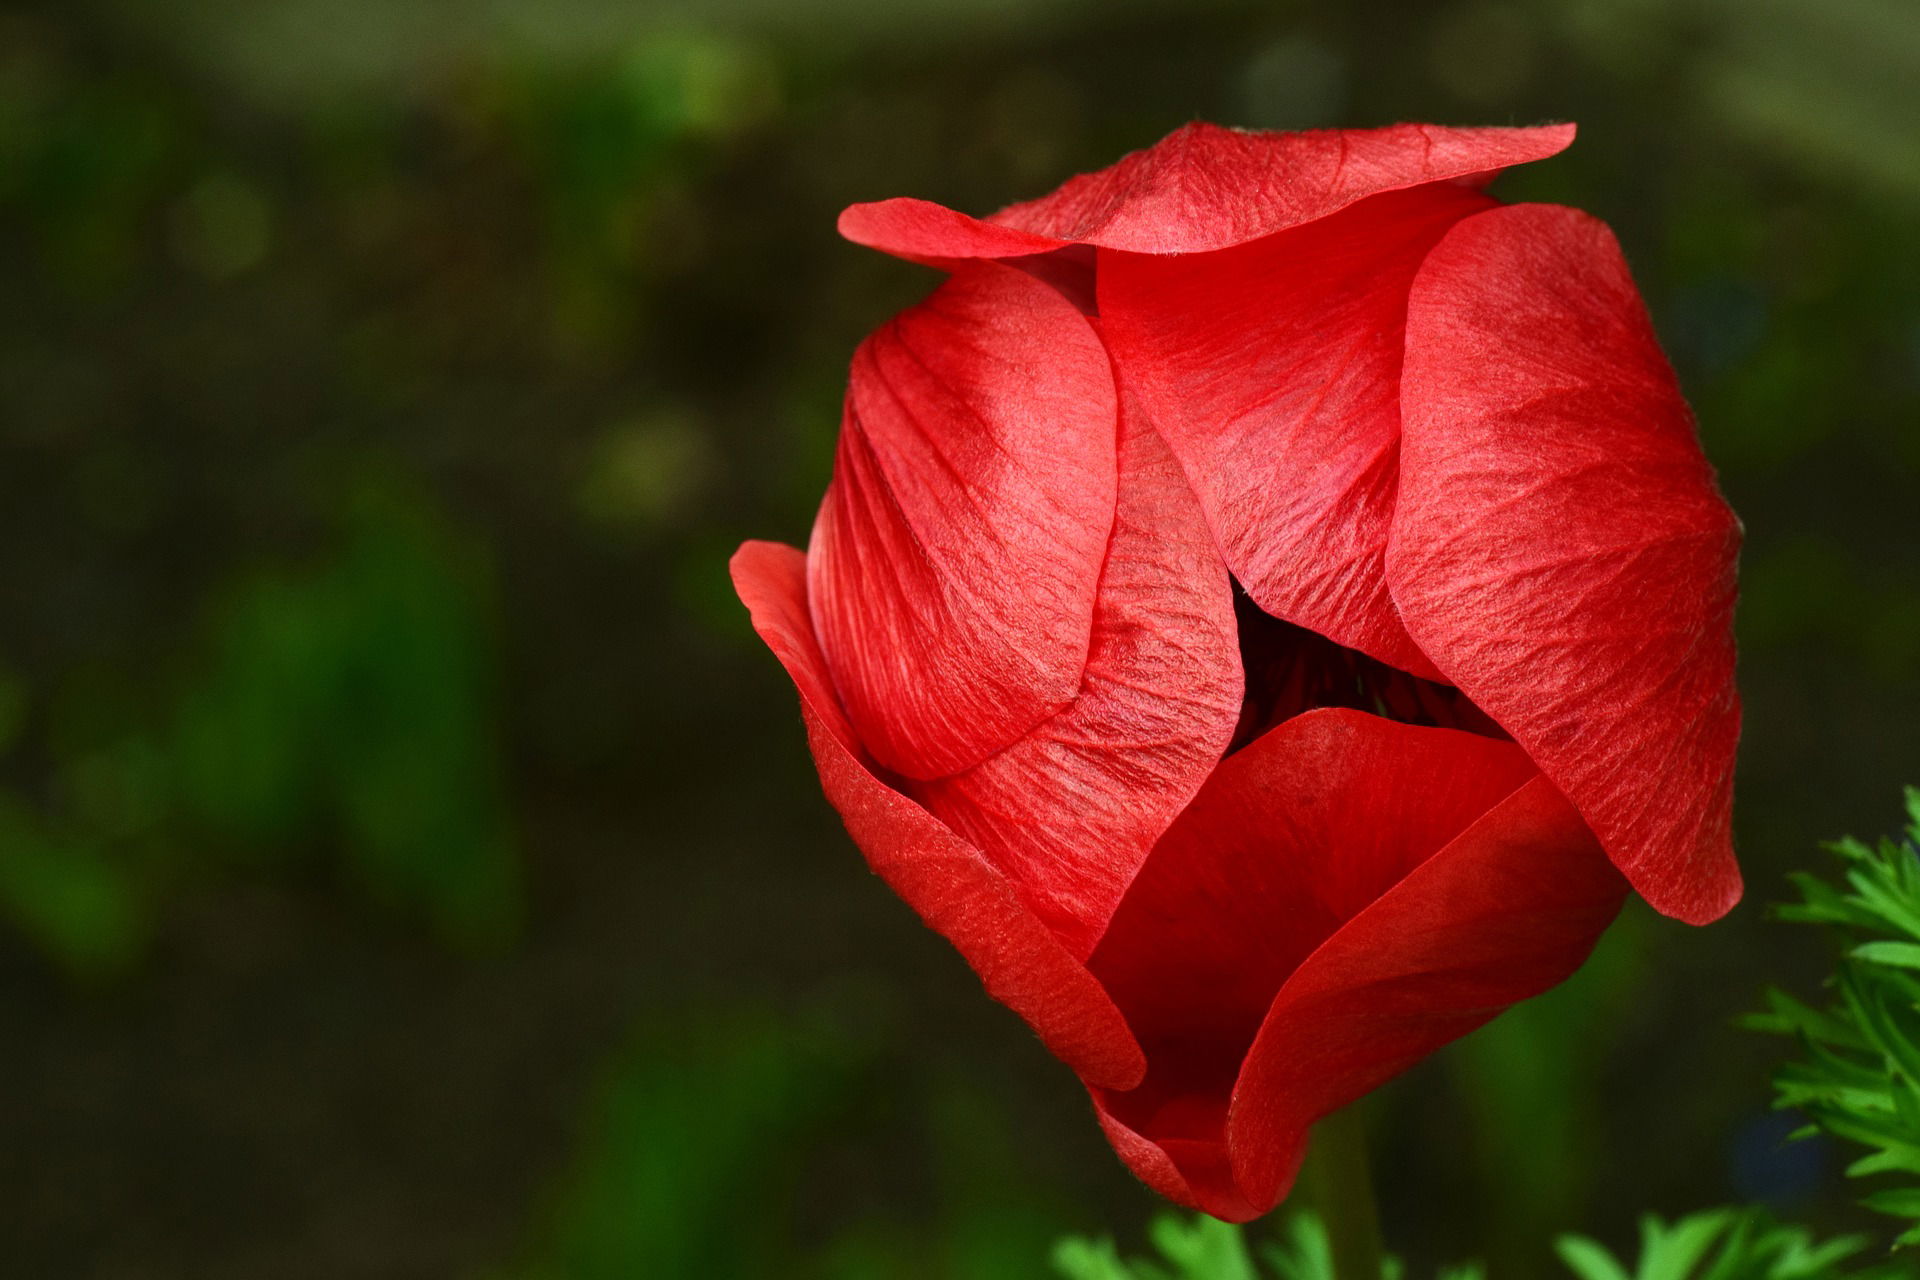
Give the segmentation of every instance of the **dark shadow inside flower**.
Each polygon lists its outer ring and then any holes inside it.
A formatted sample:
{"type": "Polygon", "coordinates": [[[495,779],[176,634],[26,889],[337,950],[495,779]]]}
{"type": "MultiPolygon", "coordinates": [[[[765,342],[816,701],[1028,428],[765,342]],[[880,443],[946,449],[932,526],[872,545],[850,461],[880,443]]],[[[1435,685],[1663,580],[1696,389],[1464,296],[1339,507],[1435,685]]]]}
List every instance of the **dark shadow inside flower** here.
{"type": "Polygon", "coordinates": [[[1236,579],[1233,591],[1241,661],[1245,677],[1242,711],[1228,753],[1236,752],[1271,728],[1305,711],[1325,707],[1347,707],[1406,724],[1457,729],[1503,740],[1509,736],[1458,688],[1416,676],[1260,610],[1236,579]]]}

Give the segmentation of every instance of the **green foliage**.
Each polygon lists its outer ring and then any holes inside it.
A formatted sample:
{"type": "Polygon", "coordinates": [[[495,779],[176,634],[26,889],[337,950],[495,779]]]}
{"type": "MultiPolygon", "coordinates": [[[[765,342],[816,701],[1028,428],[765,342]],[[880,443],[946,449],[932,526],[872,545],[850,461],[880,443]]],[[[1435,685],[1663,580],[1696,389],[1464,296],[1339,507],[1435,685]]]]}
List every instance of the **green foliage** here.
{"type": "Polygon", "coordinates": [[[547,277],[555,295],[555,320],[575,338],[611,340],[635,320],[633,305],[649,275],[671,270],[698,230],[676,224],[685,217],[673,200],[674,185],[687,179],[705,148],[749,124],[770,101],[772,71],[747,45],[713,35],[684,32],[643,36],[615,54],[584,65],[536,65],[507,71],[495,87],[497,111],[536,171],[546,227],[547,277]]]}
{"type": "MultiPolygon", "coordinates": [[[[1073,1211],[1061,1202],[1052,1179],[1036,1178],[1029,1141],[1002,1108],[1000,1099],[949,1068],[922,1089],[926,1099],[910,1098],[905,1105],[924,1119],[924,1135],[931,1148],[932,1198],[936,1219],[931,1228],[903,1222],[899,1228],[919,1238],[895,1244],[889,1265],[876,1271],[888,1280],[905,1275],[938,1275],[954,1280],[1045,1280],[1047,1249],[1073,1211]]],[[[834,1280],[857,1280],[854,1272],[826,1264],[821,1274],[834,1280]]]]}
{"type": "Polygon", "coordinates": [[[1861,1253],[1868,1242],[1852,1235],[1819,1243],[1804,1227],[1774,1223],[1761,1210],[1728,1208],[1695,1213],[1670,1224],[1650,1215],[1642,1220],[1639,1262],[1631,1268],[1588,1237],[1565,1235],[1555,1243],[1559,1257],[1579,1280],[1831,1280],[1844,1275],[1859,1280],[1905,1273],[1884,1269],[1841,1271],[1841,1264],[1861,1253]]]}
{"type": "MultiPolygon", "coordinates": [[[[1275,1280],[1337,1280],[1331,1239],[1322,1220],[1310,1211],[1302,1211],[1292,1216],[1283,1228],[1281,1241],[1270,1245],[1264,1250],[1264,1256],[1275,1280]]],[[[1434,1274],[1434,1280],[1484,1280],[1484,1270],[1477,1263],[1440,1267],[1434,1274]]],[[[1400,1259],[1389,1256],[1382,1261],[1382,1280],[1406,1280],[1407,1270],[1400,1259]]]]}
{"type": "Polygon", "coordinates": [[[506,936],[516,921],[517,864],[503,803],[492,720],[490,626],[481,557],[417,495],[383,482],[358,489],[348,506],[339,553],[310,572],[269,571],[242,583],[216,613],[208,656],[177,713],[173,738],[183,802],[197,821],[237,846],[265,851],[294,847],[310,828],[336,832],[356,878],[382,903],[423,912],[444,938],[467,945],[506,936]]]}
{"type": "MultiPolygon", "coordinates": [[[[1267,1243],[1256,1255],[1241,1228],[1201,1215],[1190,1220],[1166,1213],[1150,1224],[1149,1239],[1161,1257],[1153,1261],[1123,1258],[1111,1240],[1065,1239],[1057,1244],[1053,1256],[1056,1271],[1067,1280],[1336,1280],[1331,1242],[1324,1223],[1313,1211],[1299,1211],[1286,1218],[1279,1240],[1267,1243]]],[[[1434,1280],[1482,1280],[1483,1271],[1472,1265],[1439,1270],[1434,1280]]],[[[1389,1258],[1382,1264],[1382,1280],[1407,1280],[1400,1260],[1389,1258]]]]}
{"type": "Polygon", "coordinates": [[[44,953],[56,957],[69,972],[82,980],[97,981],[124,970],[135,959],[147,933],[146,909],[137,885],[97,842],[52,828],[15,797],[0,792],[0,905],[20,931],[44,953]]]}
{"type": "MultiPolygon", "coordinates": [[[[879,1047],[828,1005],[790,1016],[755,1010],[649,1020],[611,1060],[582,1117],[576,1154],[550,1187],[512,1264],[486,1274],[489,1280],[703,1280],[762,1276],[799,1280],[1044,1280],[1045,1253],[1064,1211],[1021,1173],[1021,1137],[980,1091],[958,1080],[890,1081],[879,1047]],[[886,1164],[871,1148],[873,1120],[894,1120],[904,1111],[927,1120],[928,1149],[911,1153],[912,1168],[933,1173],[929,1185],[911,1189],[930,1199],[931,1214],[910,1215],[910,1204],[892,1203],[853,1221],[822,1221],[811,1211],[814,1188],[837,1168],[886,1164]]],[[[885,1198],[899,1193],[897,1172],[884,1175],[870,1192],[885,1198]]]]}
{"type": "Polygon", "coordinates": [[[1920,790],[1907,790],[1910,824],[1905,842],[1883,839],[1874,846],[1849,838],[1827,846],[1844,862],[1843,885],[1806,873],[1793,877],[1802,902],[1779,909],[1781,919],[1827,926],[1839,936],[1843,950],[1826,1004],[1817,1009],[1775,989],[1768,994],[1769,1012],[1748,1020],[1755,1028],[1796,1037],[1804,1055],[1775,1075],[1776,1106],[1801,1112],[1812,1122],[1800,1135],[1821,1131],[1872,1149],[1847,1169],[1852,1177],[1899,1174],[1904,1184],[1885,1187],[1864,1197],[1865,1206],[1912,1222],[1896,1244],[1920,1242],[1920,1064],[1920,829],[1920,790]]]}
{"type": "Polygon", "coordinates": [[[1489,1263],[1501,1274],[1531,1266],[1538,1244],[1560,1225],[1583,1220],[1609,1119],[1600,1109],[1600,1076],[1609,1060],[1606,1049],[1635,1003],[1645,975],[1652,913],[1631,903],[1582,968],[1560,987],[1514,1007],[1449,1050],[1444,1060],[1458,1081],[1459,1102],[1471,1120],[1467,1135],[1477,1157],[1464,1167],[1478,1177],[1482,1200],[1500,1206],[1478,1241],[1489,1263]]]}
{"type": "MultiPolygon", "coordinates": [[[[1205,1216],[1196,1216],[1191,1221],[1166,1213],[1151,1222],[1149,1237],[1167,1264],[1122,1259],[1112,1240],[1062,1239],[1053,1254],[1055,1269],[1069,1280],[1263,1280],[1239,1228],[1205,1216]]],[[[1286,1280],[1294,1280],[1292,1273],[1280,1272],[1286,1280]]]]}
{"type": "Polygon", "coordinates": [[[766,1016],[738,1014],[687,1025],[656,1025],[637,1037],[611,1063],[585,1119],[577,1160],[555,1189],[551,1209],[524,1263],[507,1274],[515,1280],[630,1280],[634,1276],[680,1277],[775,1275],[788,1248],[790,1226],[773,1207],[791,1201],[798,1170],[781,1155],[807,1143],[839,1120],[857,1076],[858,1061],[843,1040],[766,1016]]]}
{"type": "Polygon", "coordinates": [[[142,220],[164,187],[168,166],[182,148],[183,114],[169,90],[145,77],[90,84],[69,93],[17,86],[8,75],[0,78],[0,206],[19,213],[36,246],[38,265],[65,295],[95,301],[128,282],[140,262],[142,220]]]}
{"type": "MultiPolygon", "coordinates": [[[[1804,1228],[1774,1223],[1760,1210],[1719,1209],[1692,1214],[1671,1224],[1650,1216],[1642,1220],[1639,1259],[1630,1265],[1585,1236],[1562,1236],[1555,1245],[1561,1259],[1576,1280],[1842,1280],[1891,1280],[1905,1272],[1886,1268],[1842,1272],[1841,1265],[1861,1252],[1867,1242],[1856,1236],[1819,1242],[1804,1228]]],[[[1201,1216],[1190,1222],[1167,1214],[1155,1221],[1149,1234],[1163,1261],[1124,1260],[1110,1240],[1066,1239],[1056,1246],[1053,1263],[1064,1280],[1337,1280],[1326,1226],[1312,1211],[1300,1211],[1286,1220],[1280,1240],[1265,1247],[1257,1267],[1241,1229],[1201,1216]]],[[[1471,1263],[1438,1269],[1434,1280],[1486,1280],[1483,1268],[1471,1263]]],[[[1407,1270],[1397,1258],[1384,1261],[1381,1280],[1408,1280],[1407,1270]]]]}
{"type": "MultiPolygon", "coordinates": [[[[337,849],[348,877],[383,906],[423,918],[442,939],[464,948],[491,945],[510,937],[519,917],[519,869],[495,736],[493,628],[483,556],[451,528],[423,495],[380,481],[353,491],[332,550],[309,567],[265,569],[242,576],[209,613],[205,636],[177,687],[161,698],[118,673],[78,673],[47,699],[44,751],[51,775],[46,803],[0,786],[0,914],[62,968],[82,981],[108,978],[134,965],[172,888],[241,867],[337,849]]],[[[30,719],[26,686],[0,679],[0,752],[30,719]]]]}

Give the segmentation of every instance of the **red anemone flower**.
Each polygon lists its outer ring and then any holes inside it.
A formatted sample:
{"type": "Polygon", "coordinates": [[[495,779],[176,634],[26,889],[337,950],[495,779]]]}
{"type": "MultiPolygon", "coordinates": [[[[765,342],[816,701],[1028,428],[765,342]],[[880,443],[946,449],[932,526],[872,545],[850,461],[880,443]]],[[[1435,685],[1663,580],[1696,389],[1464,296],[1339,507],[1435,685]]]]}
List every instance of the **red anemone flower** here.
{"type": "Polygon", "coordinates": [[[1566,207],[1499,204],[1482,190],[1500,168],[1553,155],[1572,141],[1572,126],[1261,134],[1197,125],[1045,197],[981,220],[913,199],[850,207],[839,224],[849,239],[946,271],[946,283],[876,331],[855,354],[833,480],[806,550],[749,542],[733,559],[734,580],[758,630],[794,678],[823,787],[871,865],[1083,1081],[1121,1159],[1165,1196],[1231,1221],[1266,1213],[1292,1184],[1312,1123],[1580,965],[1632,886],[1661,912],[1699,924],[1723,914],[1741,891],[1728,833],[1737,722],[1731,629],[1739,525],[1723,501],[1616,243],[1602,223],[1566,207]]]}

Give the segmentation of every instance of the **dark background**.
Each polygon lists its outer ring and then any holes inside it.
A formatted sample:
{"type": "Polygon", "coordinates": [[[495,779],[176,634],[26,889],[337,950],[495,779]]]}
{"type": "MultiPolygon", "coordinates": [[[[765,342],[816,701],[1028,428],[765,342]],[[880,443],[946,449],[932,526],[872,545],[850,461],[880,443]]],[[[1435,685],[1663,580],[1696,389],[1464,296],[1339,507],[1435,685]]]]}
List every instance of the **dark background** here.
{"type": "Polygon", "coordinates": [[[1635,1218],[1758,1196],[1825,1229],[1880,1228],[1836,1190],[1840,1152],[1781,1147],[1766,1078],[1785,1048],[1732,1025],[1770,981],[1808,992],[1824,968],[1822,941],[1764,918],[1822,837],[1892,827],[1901,783],[1920,779],[1920,19],[1905,0],[1453,0],[1395,5],[881,0],[476,0],[53,0],[0,11],[0,1272],[80,1278],[1040,1277],[1048,1242],[1067,1230],[1137,1237],[1153,1205],[1103,1146],[1078,1086],[865,869],[815,788],[789,687],[730,596],[723,562],[744,536],[802,541],[828,472],[845,361],[864,331],[932,286],[932,274],[837,241],[833,217],[846,202],[910,193],[981,211],[1036,194],[1196,117],[1249,126],[1580,122],[1571,152],[1507,177],[1502,195],[1580,204],[1618,229],[1748,534],[1740,637],[1748,715],[1737,824],[1751,891],[1730,920],[1698,931],[1633,910],[1582,976],[1429,1063],[1370,1102],[1390,1240],[1419,1260],[1490,1254],[1510,1277],[1542,1276],[1552,1231],[1628,1239],[1635,1218]]]}

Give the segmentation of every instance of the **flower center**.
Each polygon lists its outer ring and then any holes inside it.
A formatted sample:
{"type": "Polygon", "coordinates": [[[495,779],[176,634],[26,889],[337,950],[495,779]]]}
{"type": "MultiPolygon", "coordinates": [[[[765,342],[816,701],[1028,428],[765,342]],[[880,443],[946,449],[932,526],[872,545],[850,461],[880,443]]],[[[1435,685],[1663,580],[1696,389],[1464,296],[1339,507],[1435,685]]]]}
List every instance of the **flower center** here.
{"type": "Polygon", "coordinates": [[[1242,709],[1228,753],[1238,750],[1273,727],[1305,711],[1326,707],[1353,708],[1406,724],[1457,729],[1499,739],[1509,736],[1459,689],[1415,676],[1262,611],[1235,581],[1234,598],[1240,654],[1245,680],[1242,709]]]}

